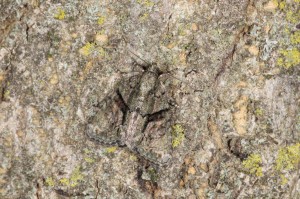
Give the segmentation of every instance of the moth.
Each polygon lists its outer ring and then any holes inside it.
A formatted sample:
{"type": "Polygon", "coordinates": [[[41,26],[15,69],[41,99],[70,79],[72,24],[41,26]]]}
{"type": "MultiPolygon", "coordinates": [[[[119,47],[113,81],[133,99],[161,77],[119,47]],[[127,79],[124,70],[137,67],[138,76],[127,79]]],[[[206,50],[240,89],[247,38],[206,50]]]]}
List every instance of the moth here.
{"type": "Polygon", "coordinates": [[[172,142],[170,133],[175,110],[175,106],[170,90],[171,82],[165,73],[164,73],[154,64],[142,65],[143,70],[140,74],[125,78],[116,85],[112,92],[95,106],[96,112],[93,117],[89,118],[86,130],[86,134],[89,139],[107,145],[116,145],[122,147],[126,147],[131,151],[151,162],[160,165],[167,164],[171,158],[172,142]]]}

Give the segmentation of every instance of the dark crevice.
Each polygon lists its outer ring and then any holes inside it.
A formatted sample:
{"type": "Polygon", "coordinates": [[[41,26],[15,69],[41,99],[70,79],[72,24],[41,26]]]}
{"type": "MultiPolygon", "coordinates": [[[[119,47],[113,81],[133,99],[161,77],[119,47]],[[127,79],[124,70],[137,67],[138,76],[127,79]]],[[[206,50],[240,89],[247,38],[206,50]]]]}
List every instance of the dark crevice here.
{"type": "Polygon", "coordinates": [[[151,114],[146,115],[148,116],[148,122],[151,122],[159,120],[163,118],[164,118],[164,114],[171,109],[168,108],[167,109],[163,109],[159,111],[155,112],[151,114]]]}
{"type": "Polygon", "coordinates": [[[29,28],[28,24],[26,24],[26,39],[28,43],[29,39],[29,32],[30,26],[29,28]]]}
{"type": "Polygon", "coordinates": [[[127,114],[127,113],[129,110],[129,108],[121,94],[119,90],[116,91],[117,95],[116,102],[118,106],[121,110],[123,114],[122,120],[122,124],[124,124],[126,120],[127,114]]]}
{"type": "Polygon", "coordinates": [[[162,110],[155,112],[151,114],[148,114],[142,117],[146,117],[147,118],[145,123],[142,129],[142,133],[144,133],[147,127],[150,122],[154,122],[162,119],[166,116],[164,114],[170,110],[171,109],[162,109],[162,110]]]}
{"type": "Polygon", "coordinates": [[[97,199],[100,192],[99,182],[100,181],[96,180],[96,186],[97,190],[96,194],[95,199],[97,199]]]}
{"type": "Polygon", "coordinates": [[[242,150],[240,144],[240,140],[229,139],[227,142],[227,145],[229,152],[238,158],[242,161],[244,161],[246,158],[247,160],[248,154],[242,152],[242,150]]]}
{"type": "Polygon", "coordinates": [[[217,81],[221,75],[225,72],[227,68],[230,68],[233,62],[234,56],[236,54],[237,46],[241,40],[242,39],[243,39],[246,34],[248,34],[252,27],[252,23],[251,25],[246,25],[236,34],[235,39],[233,43],[233,46],[231,50],[227,55],[226,57],[222,59],[221,66],[220,65],[219,70],[217,73],[215,77],[215,81],[217,81]]]}
{"type": "Polygon", "coordinates": [[[229,68],[232,64],[234,56],[236,49],[237,44],[234,44],[232,49],[228,55],[223,59],[219,70],[215,77],[215,81],[225,72],[227,68],[229,68]]]}
{"type": "Polygon", "coordinates": [[[39,183],[37,181],[36,188],[36,195],[37,199],[41,199],[40,194],[39,193],[41,188],[39,183]]]}
{"type": "Polygon", "coordinates": [[[79,193],[73,192],[75,193],[70,193],[61,189],[56,189],[55,192],[60,195],[63,196],[70,197],[81,196],[85,196],[83,197],[88,196],[90,195],[88,194],[79,193]]]}

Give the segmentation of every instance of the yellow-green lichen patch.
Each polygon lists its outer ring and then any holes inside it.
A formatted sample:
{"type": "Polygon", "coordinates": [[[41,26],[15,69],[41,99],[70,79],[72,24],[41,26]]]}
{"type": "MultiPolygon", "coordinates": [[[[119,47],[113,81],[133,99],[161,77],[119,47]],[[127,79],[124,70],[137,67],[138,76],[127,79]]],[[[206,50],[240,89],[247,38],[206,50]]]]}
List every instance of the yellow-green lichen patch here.
{"type": "Polygon", "coordinates": [[[68,178],[63,178],[59,180],[60,183],[65,186],[69,186],[70,183],[68,178]]]}
{"type": "Polygon", "coordinates": [[[53,177],[48,177],[48,179],[47,177],[45,181],[47,186],[55,186],[55,183],[53,179],[51,178],[53,177]]]}
{"type": "Polygon", "coordinates": [[[262,164],[262,160],[260,155],[258,154],[251,154],[247,159],[242,162],[243,165],[245,169],[249,171],[250,174],[253,174],[257,176],[258,177],[259,177],[263,176],[261,164],[262,164]]]}
{"type": "Polygon", "coordinates": [[[262,116],[263,114],[263,110],[261,108],[257,108],[255,111],[255,115],[258,116],[262,116]]]}
{"type": "Polygon", "coordinates": [[[286,13],[286,17],[287,21],[293,23],[293,24],[298,22],[300,18],[300,13],[298,13],[292,10],[288,9],[287,9],[286,13]]]}
{"type": "Polygon", "coordinates": [[[104,16],[100,16],[97,21],[98,26],[99,25],[103,25],[105,21],[105,17],[104,16]]]}
{"type": "Polygon", "coordinates": [[[279,7],[282,11],[285,7],[286,5],[286,3],[287,2],[283,1],[279,3],[279,7]]]}
{"type": "Polygon", "coordinates": [[[98,55],[101,57],[102,57],[106,56],[106,52],[104,48],[100,47],[96,50],[98,51],[98,55]]]}
{"type": "Polygon", "coordinates": [[[300,42],[300,32],[294,32],[296,33],[292,34],[290,40],[291,38],[291,43],[294,44],[299,44],[300,42]]]}
{"type": "Polygon", "coordinates": [[[281,180],[281,185],[284,185],[288,183],[288,179],[284,176],[286,175],[281,174],[280,176],[281,180]]]}
{"type": "Polygon", "coordinates": [[[82,174],[80,170],[80,167],[79,166],[75,168],[71,174],[70,178],[63,178],[59,180],[60,183],[65,186],[69,186],[74,187],[78,185],[81,180],[83,180],[84,176],[82,174]]]}
{"type": "Polygon", "coordinates": [[[86,148],[83,149],[85,150],[83,150],[85,154],[88,154],[92,152],[92,151],[86,148]]]}
{"type": "Polygon", "coordinates": [[[95,45],[96,44],[92,43],[89,42],[85,44],[79,51],[79,53],[85,56],[89,56],[95,49],[95,45]]]}
{"type": "Polygon", "coordinates": [[[275,169],[278,171],[288,171],[294,169],[296,164],[298,164],[300,161],[300,143],[297,143],[297,144],[289,146],[279,149],[278,156],[277,154],[275,169]]]}
{"type": "Polygon", "coordinates": [[[143,5],[147,7],[151,7],[154,6],[154,2],[153,2],[149,0],[137,0],[138,3],[143,5]]]}
{"type": "Polygon", "coordinates": [[[74,171],[72,173],[70,179],[70,183],[71,187],[74,187],[78,185],[79,181],[83,180],[83,175],[81,173],[79,165],[78,167],[76,167],[74,171]]]}
{"type": "Polygon", "coordinates": [[[149,17],[149,13],[148,14],[147,12],[143,14],[138,18],[142,21],[144,21],[148,19],[149,17]]]}
{"type": "Polygon", "coordinates": [[[277,63],[278,65],[287,69],[297,65],[300,64],[300,51],[296,48],[294,48],[290,50],[281,50],[279,53],[282,55],[277,59],[277,63]]]}
{"type": "Polygon", "coordinates": [[[89,157],[85,157],[84,160],[89,163],[94,163],[95,161],[93,158],[89,157]]]}
{"type": "Polygon", "coordinates": [[[118,147],[110,147],[106,148],[105,152],[108,153],[112,153],[116,152],[117,148],[118,147]]]}
{"type": "Polygon", "coordinates": [[[61,8],[60,7],[57,11],[57,12],[54,16],[55,19],[61,20],[65,19],[65,11],[61,8]]]}
{"type": "Polygon", "coordinates": [[[178,124],[176,124],[172,126],[171,137],[172,135],[172,147],[175,148],[179,146],[184,139],[185,137],[184,133],[184,129],[183,129],[182,125],[178,124]]]}

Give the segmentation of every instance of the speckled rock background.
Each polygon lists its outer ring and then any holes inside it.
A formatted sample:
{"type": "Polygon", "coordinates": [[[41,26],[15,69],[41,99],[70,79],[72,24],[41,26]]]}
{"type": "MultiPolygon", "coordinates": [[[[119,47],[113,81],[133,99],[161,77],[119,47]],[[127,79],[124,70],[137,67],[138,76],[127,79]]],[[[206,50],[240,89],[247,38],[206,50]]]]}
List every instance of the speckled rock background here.
{"type": "Polygon", "coordinates": [[[300,198],[299,164],[300,156],[300,0],[102,0],[60,0],[1,0],[0,11],[0,197],[5,199],[22,198],[113,198],[186,198],[190,199],[217,198],[300,198]],[[109,95],[115,85],[131,75],[143,71],[132,60],[154,64],[163,71],[170,86],[166,88],[175,104],[173,123],[181,126],[184,130],[184,139],[171,149],[172,161],[165,165],[155,165],[124,147],[107,146],[88,139],[85,132],[89,117],[95,114],[92,105],[109,95]]]}

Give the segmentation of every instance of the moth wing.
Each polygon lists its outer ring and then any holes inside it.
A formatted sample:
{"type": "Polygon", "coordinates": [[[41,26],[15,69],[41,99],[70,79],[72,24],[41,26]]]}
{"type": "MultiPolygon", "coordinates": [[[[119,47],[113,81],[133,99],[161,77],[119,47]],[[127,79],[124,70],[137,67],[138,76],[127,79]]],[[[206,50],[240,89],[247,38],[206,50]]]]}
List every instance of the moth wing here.
{"type": "Polygon", "coordinates": [[[123,124],[126,111],[123,103],[118,93],[115,92],[108,96],[100,102],[98,104],[95,108],[95,114],[89,119],[86,132],[88,137],[92,140],[97,141],[101,143],[110,145],[113,144],[117,144],[121,142],[119,133],[121,125],[123,124]]]}

